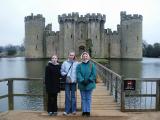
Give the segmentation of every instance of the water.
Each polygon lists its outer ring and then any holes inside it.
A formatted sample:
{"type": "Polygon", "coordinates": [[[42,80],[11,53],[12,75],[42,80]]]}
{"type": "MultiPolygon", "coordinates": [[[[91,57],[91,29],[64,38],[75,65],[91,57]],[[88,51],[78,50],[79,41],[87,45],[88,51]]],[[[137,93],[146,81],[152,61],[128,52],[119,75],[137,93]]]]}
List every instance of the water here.
{"type": "Polygon", "coordinates": [[[113,60],[109,62],[109,65],[110,69],[111,69],[117,73],[124,76],[124,77],[131,78],[160,78],[160,58],[143,58],[143,60],[141,61],[128,61],[124,60],[124,61],[113,60]]]}
{"type": "MultiPolygon", "coordinates": [[[[0,58],[0,79],[7,78],[27,77],[31,77],[38,78],[44,77],[45,65],[46,67],[47,62],[46,60],[32,61],[27,61],[22,57],[17,57],[15,58],[0,58]]],[[[160,78],[160,58],[143,58],[143,60],[141,61],[125,61],[111,60],[109,64],[110,68],[119,74],[124,76],[127,77],[133,78],[137,77],[141,77],[148,78],[146,77],[155,78],[160,78]]],[[[40,97],[14,97],[14,109],[18,110],[21,109],[43,110],[43,99],[40,97]]],[[[42,86],[41,84],[37,82],[33,82],[17,81],[18,82],[14,82],[14,93],[30,93],[31,91],[34,93],[41,94],[42,92],[42,86]]],[[[0,99],[0,112],[5,111],[7,111],[8,107],[8,99],[6,98],[2,98],[4,99],[0,99]]],[[[0,82],[0,95],[3,95],[8,94],[7,83],[8,82],[0,82]]]]}
{"type": "MultiPolygon", "coordinates": [[[[36,61],[25,61],[25,58],[23,57],[18,57],[14,58],[0,58],[0,79],[7,78],[19,78],[21,77],[40,78],[44,77],[45,65],[46,67],[47,62],[46,60],[36,61]]],[[[14,97],[14,109],[19,110],[39,110],[43,110],[43,101],[42,97],[30,97],[26,96],[28,97],[14,97]]],[[[13,85],[14,87],[14,93],[27,93],[42,94],[42,90],[43,88],[41,83],[36,81],[34,82],[27,81],[29,82],[23,81],[15,81],[13,85]]],[[[0,99],[0,112],[9,110],[8,109],[8,98],[2,98],[4,99],[0,99]]],[[[8,91],[7,82],[0,82],[0,95],[4,95],[8,94],[8,91]]]]}

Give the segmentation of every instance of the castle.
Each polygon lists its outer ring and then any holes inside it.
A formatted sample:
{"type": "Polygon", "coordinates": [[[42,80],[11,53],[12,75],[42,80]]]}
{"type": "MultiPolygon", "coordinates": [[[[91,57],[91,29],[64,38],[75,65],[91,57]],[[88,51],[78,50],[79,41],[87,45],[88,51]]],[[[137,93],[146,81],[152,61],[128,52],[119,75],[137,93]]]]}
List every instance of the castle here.
{"type": "Polygon", "coordinates": [[[106,21],[106,16],[98,13],[94,14],[79,15],[79,13],[74,13],[66,15],[67,14],[60,15],[58,16],[59,28],[60,30],[56,32],[52,31],[52,24],[45,25],[45,18],[40,14],[34,16],[33,14],[25,17],[25,54],[26,58],[50,58],[53,54],[57,54],[61,58],[67,58],[69,51],[75,51],[78,56],[84,51],[88,51],[93,58],[109,58],[132,59],[142,59],[142,19],[143,19],[142,15],[135,14],[133,15],[127,15],[125,11],[120,13],[120,25],[117,25],[117,31],[113,31],[110,29],[104,29],[104,25],[106,21]]]}

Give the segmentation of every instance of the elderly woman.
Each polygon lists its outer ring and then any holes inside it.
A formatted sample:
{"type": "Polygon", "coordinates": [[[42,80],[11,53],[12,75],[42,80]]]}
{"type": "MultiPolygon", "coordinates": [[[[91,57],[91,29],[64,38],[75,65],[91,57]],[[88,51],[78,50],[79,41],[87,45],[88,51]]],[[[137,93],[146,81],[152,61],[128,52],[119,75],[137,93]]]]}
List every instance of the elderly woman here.
{"type": "Polygon", "coordinates": [[[95,83],[96,77],[96,68],[94,64],[90,61],[90,57],[88,53],[87,52],[83,52],[81,56],[82,62],[82,63],[77,66],[77,73],[78,89],[80,90],[82,105],[82,116],[86,116],[89,117],[90,115],[91,108],[91,104],[92,100],[91,101],[93,89],[95,89],[96,85],[95,83]]]}

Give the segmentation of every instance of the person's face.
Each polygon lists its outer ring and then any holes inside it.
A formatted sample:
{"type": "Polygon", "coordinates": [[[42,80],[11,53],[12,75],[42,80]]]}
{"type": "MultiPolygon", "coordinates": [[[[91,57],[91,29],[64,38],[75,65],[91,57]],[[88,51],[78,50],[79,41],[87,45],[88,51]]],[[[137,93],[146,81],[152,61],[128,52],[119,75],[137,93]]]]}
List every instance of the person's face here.
{"type": "Polygon", "coordinates": [[[71,60],[74,60],[75,56],[75,54],[74,53],[70,53],[68,58],[71,60]]]}
{"type": "Polygon", "coordinates": [[[83,54],[82,59],[85,60],[83,61],[88,60],[88,55],[87,54],[83,54]]]}
{"type": "Polygon", "coordinates": [[[57,56],[52,56],[51,61],[53,62],[57,62],[58,60],[57,56]]]}

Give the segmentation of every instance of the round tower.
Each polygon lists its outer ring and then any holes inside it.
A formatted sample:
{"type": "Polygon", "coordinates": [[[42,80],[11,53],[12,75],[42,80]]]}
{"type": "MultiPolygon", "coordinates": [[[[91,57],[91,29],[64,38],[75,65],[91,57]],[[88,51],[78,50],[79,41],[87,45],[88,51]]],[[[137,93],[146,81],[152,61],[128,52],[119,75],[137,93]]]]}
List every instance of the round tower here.
{"type": "Polygon", "coordinates": [[[121,12],[120,17],[121,15],[121,26],[120,30],[121,34],[121,57],[125,59],[142,59],[142,19],[143,19],[142,15],[135,14],[133,15],[126,15],[126,12],[121,12]]]}
{"type": "Polygon", "coordinates": [[[63,47],[61,51],[61,55],[59,56],[63,56],[61,57],[65,58],[67,57],[69,52],[71,51],[75,51],[76,46],[75,48],[76,42],[75,43],[76,39],[76,35],[77,23],[76,25],[79,15],[78,13],[74,13],[70,14],[66,15],[67,14],[60,15],[59,14],[58,19],[60,26],[60,43],[63,47]]]}
{"type": "Polygon", "coordinates": [[[94,14],[94,13],[92,14],[88,14],[86,15],[86,19],[88,23],[88,39],[92,39],[91,40],[93,46],[92,47],[91,53],[94,58],[101,58],[104,51],[102,50],[103,46],[102,47],[104,36],[104,24],[106,20],[106,16],[104,15],[99,14],[101,13],[94,14]]]}
{"type": "Polygon", "coordinates": [[[45,18],[41,15],[39,14],[35,16],[34,17],[32,13],[31,16],[26,16],[24,22],[25,20],[25,54],[26,58],[43,58],[44,56],[44,47],[45,43],[44,45],[43,35],[45,27],[45,18]]]}

